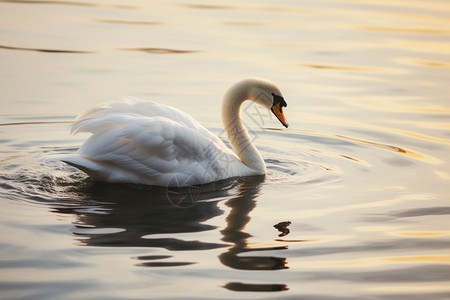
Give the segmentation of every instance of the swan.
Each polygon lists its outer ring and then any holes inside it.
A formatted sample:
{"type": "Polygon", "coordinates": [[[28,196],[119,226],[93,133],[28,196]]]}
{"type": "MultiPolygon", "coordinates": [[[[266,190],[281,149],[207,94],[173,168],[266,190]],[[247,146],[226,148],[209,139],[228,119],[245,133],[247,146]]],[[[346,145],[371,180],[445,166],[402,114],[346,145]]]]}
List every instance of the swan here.
{"type": "Polygon", "coordinates": [[[166,105],[130,98],[120,102],[108,102],[80,114],[73,123],[70,133],[88,132],[92,135],[86,140],[76,153],[56,155],[51,160],[60,160],[83,171],[95,180],[116,183],[135,183],[168,187],[181,187],[209,183],[230,178],[265,174],[265,164],[260,154],[252,143],[240,117],[240,109],[243,101],[250,100],[270,110],[287,129],[288,123],[283,113],[283,107],[287,106],[280,90],[274,83],[261,79],[250,78],[239,81],[230,87],[223,98],[222,113],[223,126],[234,152],[229,149],[218,137],[201,125],[191,116],[175,108],[166,105]]]}

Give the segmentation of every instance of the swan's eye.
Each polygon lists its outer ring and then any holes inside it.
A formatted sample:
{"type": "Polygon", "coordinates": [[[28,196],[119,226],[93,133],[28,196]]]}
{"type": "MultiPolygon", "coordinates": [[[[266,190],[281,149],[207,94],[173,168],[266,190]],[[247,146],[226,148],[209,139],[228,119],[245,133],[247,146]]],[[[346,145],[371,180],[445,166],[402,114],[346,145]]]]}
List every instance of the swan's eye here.
{"type": "Polygon", "coordinates": [[[280,96],[274,93],[271,93],[271,94],[273,97],[273,106],[274,106],[279,103],[280,103],[280,107],[287,107],[287,104],[282,96],[280,96]]]}

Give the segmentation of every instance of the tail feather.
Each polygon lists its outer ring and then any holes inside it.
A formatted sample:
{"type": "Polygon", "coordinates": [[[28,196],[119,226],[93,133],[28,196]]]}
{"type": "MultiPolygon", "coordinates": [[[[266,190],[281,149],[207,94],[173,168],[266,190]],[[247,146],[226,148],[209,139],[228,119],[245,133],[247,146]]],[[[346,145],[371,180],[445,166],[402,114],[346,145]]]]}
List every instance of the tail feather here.
{"type": "Polygon", "coordinates": [[[99,164],[92,160],[86,157],[76,154],[62,154],[58,155],[53,155],[45,158],[49,161],[62,161],[81,170],[90,176],[95,178],[101,179],[102,175],[102,169],[99,164]]]}
{"type": "Polygon", "coordinates": [[[44,158],[48,161],[62,161],[72,166],[77,168],[85,173],[95,180],[107,182],[114,182],[118,183],[123,182],[131,182],[149,184],[153,184],[152,178],[144,178],[139,174],[130,170],[126,170],[110,162],[104,162],[95,160],[77,153],[78,154],[68,154],[54,155],[44,158]]]}

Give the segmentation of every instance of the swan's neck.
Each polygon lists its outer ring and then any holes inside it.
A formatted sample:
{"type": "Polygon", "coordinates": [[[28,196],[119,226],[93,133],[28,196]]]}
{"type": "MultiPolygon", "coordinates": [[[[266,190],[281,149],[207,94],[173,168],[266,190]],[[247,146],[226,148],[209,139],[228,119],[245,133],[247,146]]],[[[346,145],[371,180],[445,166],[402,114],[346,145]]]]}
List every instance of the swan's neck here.
{"type": "Polygon", "coordinates": [[[224,98],[222,110],[222,118],[227,136],[231,144],[233,149],[242,162],[245,165],[255,171],[255,174],[265,174],[265,164],[260,154],[252,143],[247,131],[242,123],[240,115],[240,109],[244,100],[250,100],[245,89],[241,89],[238,87],[232,87],[226,94],[224,98]]]}

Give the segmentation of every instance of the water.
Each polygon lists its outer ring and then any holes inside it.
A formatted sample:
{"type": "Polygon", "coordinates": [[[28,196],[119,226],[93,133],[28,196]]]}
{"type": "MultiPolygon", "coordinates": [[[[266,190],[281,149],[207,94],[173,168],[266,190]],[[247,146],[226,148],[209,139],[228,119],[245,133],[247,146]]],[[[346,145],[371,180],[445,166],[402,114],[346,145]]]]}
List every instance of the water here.
{"type": "Polygon", "coordinates": [[[450,226],[448,221],[450,186],[450,86],[450,6],[447,1],[261,1],[255,3],[204,1],[126,1],[0,1],[0,62],[1,66],[0,167],[0,298],[5,299],[412,299],[450,299],[450,226]],[[97,184],[75,169],[61,163],[41,160],[47,154],[74,152],[88,135],[69,136],[69,127],[76,114],[96,104],[130,95],[182,108],[223,139],[219,108],[223,93],[234,81],[251,76],[269,78],[281,87],[289,107],[284,111],[291,126],[284,130],[275,118],[255,105],[245,105],[243,117],[252,138],[265,159],[268,170],[266,177],[249,178],[178,190],[135,185],[97,184]],[[273,226],[286,221],[292,222],[279,230],[273,226]]]}

